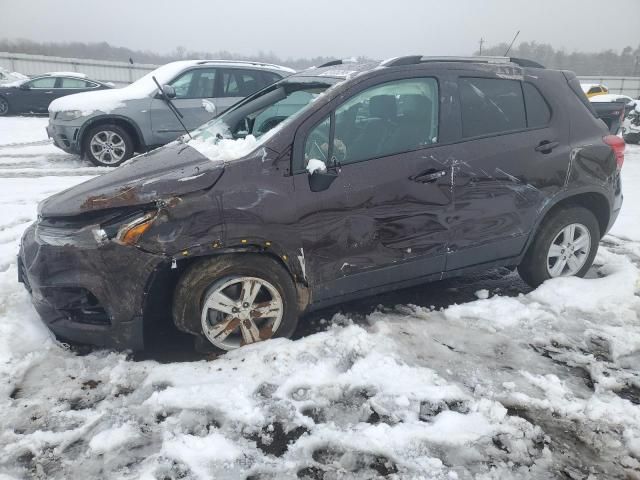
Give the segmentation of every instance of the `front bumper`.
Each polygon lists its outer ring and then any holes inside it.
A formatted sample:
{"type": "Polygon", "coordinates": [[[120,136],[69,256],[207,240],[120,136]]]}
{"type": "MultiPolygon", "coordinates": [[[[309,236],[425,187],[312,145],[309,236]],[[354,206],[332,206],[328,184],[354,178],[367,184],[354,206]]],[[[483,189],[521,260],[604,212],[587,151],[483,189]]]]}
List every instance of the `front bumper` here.
{"type": "Polygon", "coordinates": [[[156,273],[168,262],[164,257],[112,242],[108,242],[91,247],[74,245],[56,246],[47,244],[37,239],[35,224],[27,229],[22,239],[18,261],[19,279],[31,294],[34,306],[44,322],[55,335],[63,340],[121,349],[140,350],[144,348],[143,333],[143,317],[146,293],[156,273]]]}
{"type": "Polygon", "coordinates": [[[49,123],[46,127],[46,131],[49,138],[51,138],[57,147],[69,153],[76,154],[80,154],[81,150],[79,135],[81,125],[75,125],[70,122],[57,122],[53,119],[50,118],[49,123]]]}

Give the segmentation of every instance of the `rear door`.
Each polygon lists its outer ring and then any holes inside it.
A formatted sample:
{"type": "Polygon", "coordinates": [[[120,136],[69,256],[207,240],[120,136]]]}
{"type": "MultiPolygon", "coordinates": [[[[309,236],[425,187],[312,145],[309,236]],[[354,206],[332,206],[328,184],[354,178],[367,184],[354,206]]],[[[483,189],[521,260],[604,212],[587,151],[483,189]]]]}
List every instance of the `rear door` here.
{"type": "Polygon", "coordinates": [[[519,255],[546,199],[563,187],[570,152],[568,130],[563,128],[563,113],[553,112],[538,88],[525,78],[506,78],[488,73],[471,72],[457,75],[458,105],[461,120],[460,141],[451,147],[454,166],[454,214],[451,225],[451,241],[447,264],[447,271],[519,255]]]}
{"type": "Polygon", "coordinates": [[[416,78],[369,82],[353,95],[332,111],[319,112],[298,131],[294,146],[294,166],[299,171],[294,177],[296,201],[303,247],[301,254],[305,262],[308,279],[313,287],[315,301],[438,273],[444,269],[448,235],[447,213],[451,207],[451,170],[443,166],[447,157],[447,147],[440,146],[441,130],[439,120],[439,82],[435,76],[416,78]],[[327,190],[311,192],[308,173],[302,169],[312,159],[321,160],[338,174],[327,190]]]}
{"type": "MultiPolygon", "coordinates": [[[[214,96],[215,86],[219,73],[217,68],[195,68],[187,70],[168,83],[176,90],[176,96],[172,101],[183,116],[182,120],[188,130],[192,130],[212,119],[217,114],[214,96]]],[[[150,114],[154,143],[159,144],[165,144],[175,139],[185,133],[179,121],[163,99],[157,94],[152,100],[150,108],[150,114]]]]}
{"type": "Polygon", "coordinates": [[[222,68],[217,90],[216,95],[216,104],[218,108],[218,115],[242,99],[249,96],[275,81],[273,78],[275,76],[279,79],[275,74],[252,69],[228,68],[222,68]]]}

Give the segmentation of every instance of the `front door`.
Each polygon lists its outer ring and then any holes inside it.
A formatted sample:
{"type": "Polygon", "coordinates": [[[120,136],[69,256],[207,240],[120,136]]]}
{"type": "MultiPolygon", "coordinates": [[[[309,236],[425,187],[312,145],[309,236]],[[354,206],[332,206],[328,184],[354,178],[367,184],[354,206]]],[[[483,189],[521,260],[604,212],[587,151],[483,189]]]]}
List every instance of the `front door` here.
{"type": "Polygon", "coordinates": [[[293,177],[307,278],[313,287],[314,301],[442,272],[444,268],[448,236],[447,213],[451,207],[451,169],[446,167],[446,147],[438,146],[438,81],[434,78],[413,78],[386,82],[364,89],[345,102],[329,115],[299,130],[294,148],[294,165],[302,166],[323,163],[338,174],[332,184],[323,191],[311,191],[308,172],[300,172],[293,177]]]}

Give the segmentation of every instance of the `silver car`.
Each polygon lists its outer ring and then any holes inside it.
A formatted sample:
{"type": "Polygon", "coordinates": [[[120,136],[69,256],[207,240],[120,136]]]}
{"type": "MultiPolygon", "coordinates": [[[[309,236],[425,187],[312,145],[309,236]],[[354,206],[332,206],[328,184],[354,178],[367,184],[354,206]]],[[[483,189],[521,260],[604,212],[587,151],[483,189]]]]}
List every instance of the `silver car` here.
{"type": "Polygon", "coordinates": [[[57,99],[50,104],[47,132],[57,146],[67,152],[83,155],[95,164],[101,166],[117,166],[129,158],[136,152],[143,152],[167,143],[185,133],[178,119],[160,93],[153,77],[159,82],[165,93],[183,116],[182,121],[188,130],[192,130],[208,121],[242,99],[294,72],[288,68],[264,63],[214,60],[193,60],[173,62],[158,68],[124,88],[76,94],[57,99]]]}

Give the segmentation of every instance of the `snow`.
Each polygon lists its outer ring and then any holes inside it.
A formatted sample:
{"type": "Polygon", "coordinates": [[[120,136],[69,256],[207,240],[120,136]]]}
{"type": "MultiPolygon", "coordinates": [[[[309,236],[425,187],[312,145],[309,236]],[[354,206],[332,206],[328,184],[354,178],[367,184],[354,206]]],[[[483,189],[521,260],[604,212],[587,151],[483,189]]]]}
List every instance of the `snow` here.
{"type": "Polygon", "coordinates": [[[315,173],[316,171],[322,173],[326,172],[327,170],[326,165],[322,160],[316,159],[309,159],[308,163],[306,168],[308,173],[311,174],[315,173]]]}
{"type": "Polygon", "coordinates": [[[108,113],[118,108],[123,107],[126,100],[145,98],[150,96],[158,89],[152,78],[154,75],[158,81],[162,85],[170,81],[184,69],[198,63],[194,61],[179,61],[166,64],[147,74],[133,83],[123,88],[80,93],[62,97],[53,101],[48,108],[50,112],[78,110],[85,116],[97,111],[108,113]]]}
{"type": "Polygon", "coordinates": [[[89,77],[86,74],[77,72],[60,71],[58,72],[48,72],[42,75],[51,76],[60,76],[75,77],[85,79],[89,77]]]}
{"type": "MultiPolygon", "coordinates": [[[[488,286],[484,276],[470,281],[468,301],[437,308],[378,297],[382,305],[362,315],[349,303],[320,323],[321,329],[296,340],[277,339],[243,348],[220,357],[162,363],[98,349],[80,354],[53,339],[37,316],[22,285],[17,283],[15,254],[21,233],[35,217],[38,200],[104,171],[65,154],[48,143],[14,145],[20,137],[26,142],[43,141],[41,118],[0,118],[0,474],[0,478],[210,479],[263,478],[327,478],[397,478],[460,479],[635,478],[640,467],[640,317],[640,229],[640,147],[628,146],[623,172],[624,205],[615,228],[604,238],[589,279],[561,278],[511,296],[488,286]]],[[[419,298],[434,290],[446,294],[446,287],[438,283],[414,288],[419,298]]],[[[227,144],[217,147],[213,155],[226,156],[227,144]]],[[[228,148],[242,150],[251,139],[228,148]]]]}
{"type": "Polygon", "coordinates": [[[599,102],[614,102],[618,101],[622,99],[626,103],[634,102],[635,100],[628,96],[620,94],[603,94],[599,95],[596,95],[590,98],[589,101],[598,103],[599,102]]]}

